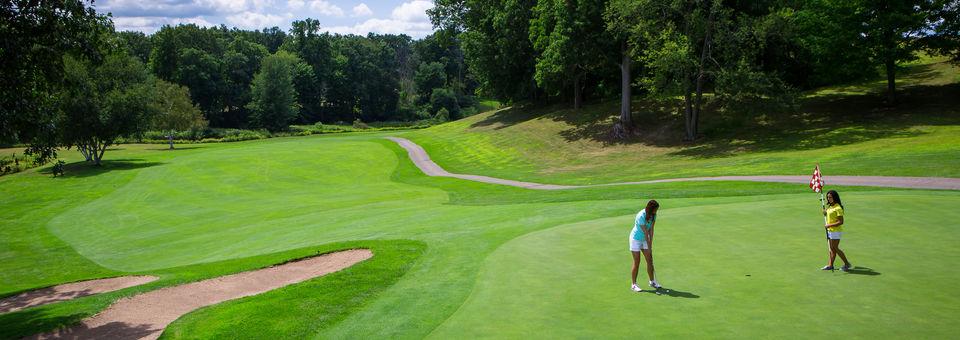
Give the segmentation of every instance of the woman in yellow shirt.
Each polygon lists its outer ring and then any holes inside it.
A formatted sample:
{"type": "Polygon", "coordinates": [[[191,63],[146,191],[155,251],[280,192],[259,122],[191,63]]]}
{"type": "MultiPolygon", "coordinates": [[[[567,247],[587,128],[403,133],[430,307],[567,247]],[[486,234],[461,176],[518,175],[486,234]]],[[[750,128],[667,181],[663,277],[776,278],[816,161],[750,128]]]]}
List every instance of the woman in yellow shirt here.
{"type": "Polygon", "coordinates": [[[839,247],[840,239],[843,232],[842,226],[844,222],[843,206],[839,194],[834,190],[829,190],[826,196],[828,205],[822,213],[827,217],[825,225],[829,247],[829,260],[828,265],[822,268],[822,270],[833,270],[835,258],[838,254],[844,263],[841,269],[843,271],[849,271],[852,266],[846,257],[844,253],[839,247]]]}

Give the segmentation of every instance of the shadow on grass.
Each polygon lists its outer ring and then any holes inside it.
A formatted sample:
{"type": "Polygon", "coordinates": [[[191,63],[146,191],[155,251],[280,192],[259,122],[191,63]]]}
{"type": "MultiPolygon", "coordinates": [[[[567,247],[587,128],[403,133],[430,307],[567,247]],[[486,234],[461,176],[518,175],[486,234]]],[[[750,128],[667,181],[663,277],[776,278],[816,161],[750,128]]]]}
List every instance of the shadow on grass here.
{"type": "Polygon", "coordinates": [[[53,338],[90,338],[94,335],[107,336],[102,338],[121,339],[138,339],[146,337],[159,331],[147,325],[134,325],[118,322],[113,322],[93,328],[84,328],[77,325],[83,318],[82,314],[72,314],[56,316],[52,316],[43,309],[30,309],[6,314],[0,314],[0,338],[6,339],[19,338],[25,334],[30,334],[30,330],[41,329],[58,329],[52,333],[53,338]]]}
{"type": "Polygon", "coordinates": [[[0,314],[0,339],[15,339],[23,337],[26,334],[31,334],[30,330],[39,329],[54,329],[74,324],[83,318],[82,314],[73,314],[53,316],[49,315],[46,308],[34,308],[5,314],[0,314]]]}
{"type": "Polygon", "coordinates": [[[855,266],[847,271],[846,273],[848,274],[861,275],[874,276],[881,275],[881,273],[877,272],[870,268],[866,267],[859,266],[855,266]]]}
{"type": "Polygon", "coordinates": [[[470,128],[492,127],[496,130],[505,128],[533,119],[540,117],[552,111],[553,106],[546,106],[534,104],[519,104],[496,111],[488,117],[480,121],[471,124],[470,128]]]}
{"type": "MultiPolygon", "coordinates": [[[[162,165],[165,163],[157,162],[148,162],[141,159],[116,159],[114,160],[103,160],[101,165],[97,166],[92,163],[82,161],[71,163],[64,165],[64,175],[59,177],[70,178],[81,178],[94,176],[113,171],[119,171],[132,170],[162,165]]],[[[44,174],[52,175],[52,168],[48,167],[39,171],[44,174]]]]}
{"type": "Polygon", "coordinates": [[[176,151],[187,150],[198,149],[201,147],[197,146],[188,146],[176,147],[173,149],[171,149],[167,146],[166,146],[162,148],[151,148],[146,150],[157,151],[176,151]]]}
{"type": "MultiPolygon", "coordinates": [[[[684,298],[700,298],[700,296],[693,293],[681,291],[670,288],[663,288],[658,295],[662,296],[666,296],[684,298]]],[[[648,290],[646,289],[642,291],[645,293],[655,294],[658,292],[654,290],[648,290]]]]}

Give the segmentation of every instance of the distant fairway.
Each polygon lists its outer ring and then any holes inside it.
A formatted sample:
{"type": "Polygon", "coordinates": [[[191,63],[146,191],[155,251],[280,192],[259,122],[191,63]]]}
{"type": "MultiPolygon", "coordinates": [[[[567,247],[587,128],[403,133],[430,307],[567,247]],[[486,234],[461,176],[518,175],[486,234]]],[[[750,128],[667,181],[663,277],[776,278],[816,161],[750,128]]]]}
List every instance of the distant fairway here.
{"type": "Polygon", "coordinates": [[[337,274],[255,296],[197,310],[172,323],[164,337],[417,337],[473,334],[480,336],[624,336],[640,334],[704,336],[766,335],[851,336],[902,334],[937,337],[957,330],[947,322],[958,312],[957,251],[960,192],[839,187],[848,207],[849,235],[842,245],[856,265],[869,267],[881,274],[874,276],[819,272],[826,256],[817,201],[804,185],[742,182],[668,183],[544,192],[423,175],[408,159],[405,151],[379,133],[271,139],[263,141],[187,146],[169,152],[156,145],[125,145],[109,152],[104,170],[70,164],[67,177],[53,179],[41,169],[0,178],[0,216],[5,221],[0,233],[0,295],[76,280],[133,273],[161,276],[157,282],[112,293],[0,315],[0,337],[28,335],[92,315],[119,297],[165,286],[252,269],[315,253],[351,247],[370,247],[377,255],[369,262],[337,274]],[[625,249],[632,216],[648,198],[663,199],[656,246],[663,284],[698,298],[681,298],[629,292],[629,257],[625,249]],[[837,317],[822,325],[825,291],[831,291],[837,317]]]}

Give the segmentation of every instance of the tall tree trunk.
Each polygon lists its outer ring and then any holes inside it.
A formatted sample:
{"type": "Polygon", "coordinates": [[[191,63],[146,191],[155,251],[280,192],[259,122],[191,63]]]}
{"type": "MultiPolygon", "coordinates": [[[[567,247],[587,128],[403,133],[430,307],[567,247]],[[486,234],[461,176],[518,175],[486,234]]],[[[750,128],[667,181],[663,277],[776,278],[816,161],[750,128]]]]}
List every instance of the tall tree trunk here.
{"type": "Polygon", "coordinates": [[[91,140],[86,142],[82,142],[77,144],[77,148],[85,158],[85,161],[89,162],[93,161],[94,153],[92,144],[91,140]]]}
{"type": "Polygon", "coordinates": [[[696,82],[696,90],[695,107],[692,114],[692,137],[688,136],[688,138],[695,139],[698,133],[699,118],[702,106],[702,98],[703,86],[706,75],[705,65],[710,52],[712,41],[712,28],[714,17],[714,12],[712,4],[709,12],[703,44],[701,48],[701,53],[698,72],[696,82]]]}
{"type": "Polygon", "coordinates": [[[632,94],[631,87],[631,73],[632,59],[629,53],[625,40],[622,44],[621,77],[621,99],[620,122],[625,132],[632,131],[633,125],[631,114],[631,98],[632,94]]]}
{"type": "Polygon", "coordinates": [[[99,143],[94,144],[96,145],[94,152],[94,164],[98,166],[101,166],[101,161],[106,149],[109,145],[109,143],[105,142],[101,143],[97,142],[99,143]]]}
{"type": "Polygon", "coordinates": [[[891,106],[891,107],[896,105],[895,82],[895,75],[896,67],[894,58],[892,56],[888,56],[886,61],[887,89],[887,106],[891,106]]]}
{"type": "Polygon", "coordinates": [[[684,112],[686,133],[685,140],[689,141],[693,141],[695,139],[696,135],[695,129],[693,121],[693,113],[691,95],[692,97],[692,88],[690,80],[690,76],[686,76],[684,80],[684,112]]]}
{"type": "Polygon", "coordinates": [[[581,80],[582,76],[580,72],[576,72],[574,76],[574,80],[573,84],[574,88],[574,109],[579,110],[582,105],[581,80]]]}

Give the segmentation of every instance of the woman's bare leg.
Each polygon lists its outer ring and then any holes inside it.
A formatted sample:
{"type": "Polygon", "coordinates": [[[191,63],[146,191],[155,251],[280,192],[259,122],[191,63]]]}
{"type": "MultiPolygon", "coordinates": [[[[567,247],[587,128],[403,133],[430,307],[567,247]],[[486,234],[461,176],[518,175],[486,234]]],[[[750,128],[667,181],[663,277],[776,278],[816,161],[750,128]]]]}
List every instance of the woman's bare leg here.
{"type": "Polygon", "coordinates": [[[829,244],[829,261],[828,266],[833,267],[834,265],[835,259],[837,252],[838,244],[839,240],[830,239],[828,240],[829,244]]]}
{"type": "Polygon", "coordinates": [[[631,251],[631,252],[633,259],[633,263],[631,275],[632,282],[635,286],[637,280],[639,264],[640,264],[640,252],[635,251],[631,251]]]}
{"type": "Polygon", "coordinates": [[[648,276],[650,281],[654,281],[654,270],[653,257],[652,253],[650,249],[642,249],[642,252],[644,256],[646,261],[647,269],[648,276]]]}
{"type": "Polygon", "coordinates": [[[833,247],[835,255],[839,255],[839,256],[844,263],[844,264],[848,266],[851,264],[850,263],[845,256],[844,252],[839,248],[840,239],[837,240],[831,240],[835,243],[833,247]]]}

